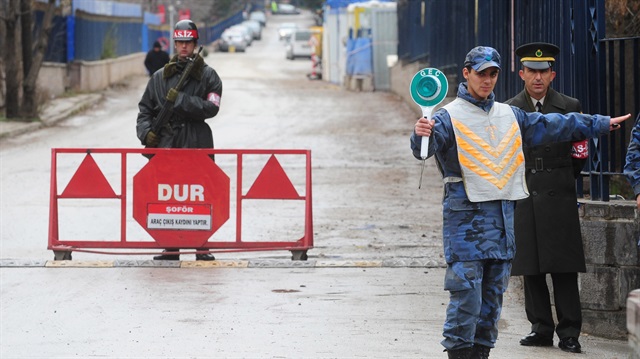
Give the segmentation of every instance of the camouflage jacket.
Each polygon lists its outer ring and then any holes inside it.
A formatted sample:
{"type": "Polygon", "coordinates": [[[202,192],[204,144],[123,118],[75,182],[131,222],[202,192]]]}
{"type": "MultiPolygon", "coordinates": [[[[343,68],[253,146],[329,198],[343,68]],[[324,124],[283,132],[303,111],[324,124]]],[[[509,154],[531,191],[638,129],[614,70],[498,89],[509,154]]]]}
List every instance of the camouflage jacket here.
{"type": "MultiPolygon", "coordinates": [[[[447,181],[444,186],[443,209],[443,240],[446,263],[487,259],[512,260],[515,253],[514,226],[514,218],[515,202],[506,200],[475,202],[469,201],[462,181],[458,182],[447,181]]],[[[576,141],[598,136],[609,132],[609,116],[573,114],[568,115],[529,113],[512,106],[515,115],[521,130],[523,144],[531,146],[560,141],[576,141]]],[[[428,157],[435,155],[438,167],[444,177],[462,178],[458,157],[455,134],[448,111],[440,109],[432,117],[436,121],[429,145],[428,157]]],[[[488,112],[494,104],[494,94],[484,101],[475,100],[469,93],[465,83],[461,83],[458,89],[458,96],[488,112]]],[[[420,159],[421,137],[414,132],[411,137],[411,147],[415,158],[420,159]]]]}

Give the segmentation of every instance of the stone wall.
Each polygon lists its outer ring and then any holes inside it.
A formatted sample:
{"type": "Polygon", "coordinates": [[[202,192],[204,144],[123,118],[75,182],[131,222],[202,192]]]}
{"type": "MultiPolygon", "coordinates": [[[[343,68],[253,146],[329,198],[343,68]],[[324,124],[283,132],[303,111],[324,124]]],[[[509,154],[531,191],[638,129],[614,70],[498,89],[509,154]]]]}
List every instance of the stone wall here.
{"type": "Polygon", "coordinates": [[[627,301],[627,323],[628,339],[629,345],[632,349],[633,353],[630,357],[635,358],[640,358],[640,289],[636,289],[629,294],[627,301]]]}
{"type": "Polygon", "coordinates": [[[579,279],[583,317],[583,331],[598,336],[623,340],[627,335],[626,322],[627,298],[632,290],[640,288],[640,261],[638,244],[640,240],[640,224],[636,207],[634,201],[595,202],[581,199],[579,212],[587,267],[587,272],[580,274],[579,279]]]}

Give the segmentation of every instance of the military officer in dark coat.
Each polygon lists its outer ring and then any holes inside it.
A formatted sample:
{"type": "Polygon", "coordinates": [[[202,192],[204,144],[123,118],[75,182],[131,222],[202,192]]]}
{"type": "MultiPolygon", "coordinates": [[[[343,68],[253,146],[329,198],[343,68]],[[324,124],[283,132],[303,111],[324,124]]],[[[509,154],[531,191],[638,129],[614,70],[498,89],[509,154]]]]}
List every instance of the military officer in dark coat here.
{"type": "MultiPolygon", "coordinates": [[[[522,346],[553,346],[554,330],[560,339],[559,346],[564,351],[578,353],[582,351],[578,339],[581,331],[582,317],[578,285],[578,273],[586,270],[578,213],[575,180],[587,159],[587,142],[578,143],[564,142],[524,148],[526,168],[526,180],[530,196],[517,202],[515,214],[515,229],[516,251],[511,275],[524,275],[525,306],[527,318],[532,324],[532,331],[519,342],[522,346]],[[549,291],[546,280],[547,273],[551,276],[558,324],[554,324],[549,291]]],[[[530,43],[519,47],[515,53],[521,58],[522,68],[519,72],[526,88],[506,103],[520,108],[528,112],[557,113],[582,112],[579,100],[559,93],[549,86],[556,75],[553,67],[559,48],[554,45],[545,43],[530,43]]]]}

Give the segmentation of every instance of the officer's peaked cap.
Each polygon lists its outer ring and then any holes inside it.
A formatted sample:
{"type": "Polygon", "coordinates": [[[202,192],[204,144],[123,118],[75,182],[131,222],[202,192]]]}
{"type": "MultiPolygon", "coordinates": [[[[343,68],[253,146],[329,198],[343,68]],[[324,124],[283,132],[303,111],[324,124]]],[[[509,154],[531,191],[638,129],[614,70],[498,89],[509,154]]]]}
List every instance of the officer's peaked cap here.
{"type": "Polygon", "coordinates": [[[553,66],[555,59],[560,50],[557,46],[549,43],[539,42],[535,42],[522,45],[516,49],[516,53],[521,59],[523,66],[533,69],[540,70],[544,70],[553,66]]]}

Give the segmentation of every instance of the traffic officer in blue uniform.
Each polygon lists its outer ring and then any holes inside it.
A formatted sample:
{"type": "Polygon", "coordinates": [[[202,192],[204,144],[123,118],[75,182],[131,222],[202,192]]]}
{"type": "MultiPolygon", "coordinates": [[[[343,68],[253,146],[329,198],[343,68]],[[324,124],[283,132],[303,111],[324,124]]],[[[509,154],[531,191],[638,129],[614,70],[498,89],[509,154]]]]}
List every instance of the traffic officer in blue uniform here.
{"type": "MultiPolygon", "coordinates": [[[[515,221],[516,254],[513,261],[511,276],[523,276],[526,315],[531,324],[531,333],[520,340],[520,344],[526,346],[553,346],[554,330],[560,339],[558,346],[564,351],[581,353],[579,340],[582,323],[581,305],[578,284],[578,272],[586,272],[586,266],[578,212],[575,180],[588,158],[587,141],[572,142],[566,141],[535,146],[524,146],[526,181],[531,196],[516,202],[515,221]],[[558,323],[554,324],[549,290],[546,279],[548,273],[553,281],[554,300],[558,323]]],[[[581,112],[580,101],[556,91],[550,86],[556,75],[553,65],[560,49],[553,44],[537,42],[522,45],[516,49],[516,55],[520,56],[522,67],[519,74],[524,83],[524,89],[514,97],[504,102],[529,112],[560,113],[581,112]]]]}
{"type": "Polygon", "coordinates": [[[444,282],[445,290],[450,291],[450,300],[446,312],[442,343],[449,358],[488,358],[497,338],[503,295],[507,288],[512,260],[515,253],[514,224],[515,201],[529,196],[525,181],[525,163],[521,143],[531,146],[552,142],[581,140],[606,134],[620,122],[628,119],[630,115],[613,118],[599,115],[527,113],[519,108],[496,102],[493,91],[500,71],[500,54],[491,47],[477,46],[466,55],[462,75],[466,81],[459,85],[456,99],[436,112],[431,119],[419,118],[410,139],[413,156],[421,160],[421,136],[430,136],[428,157],[435,156],[444,181],[443,210],[443,246],[447,267],[444,282]]]}

